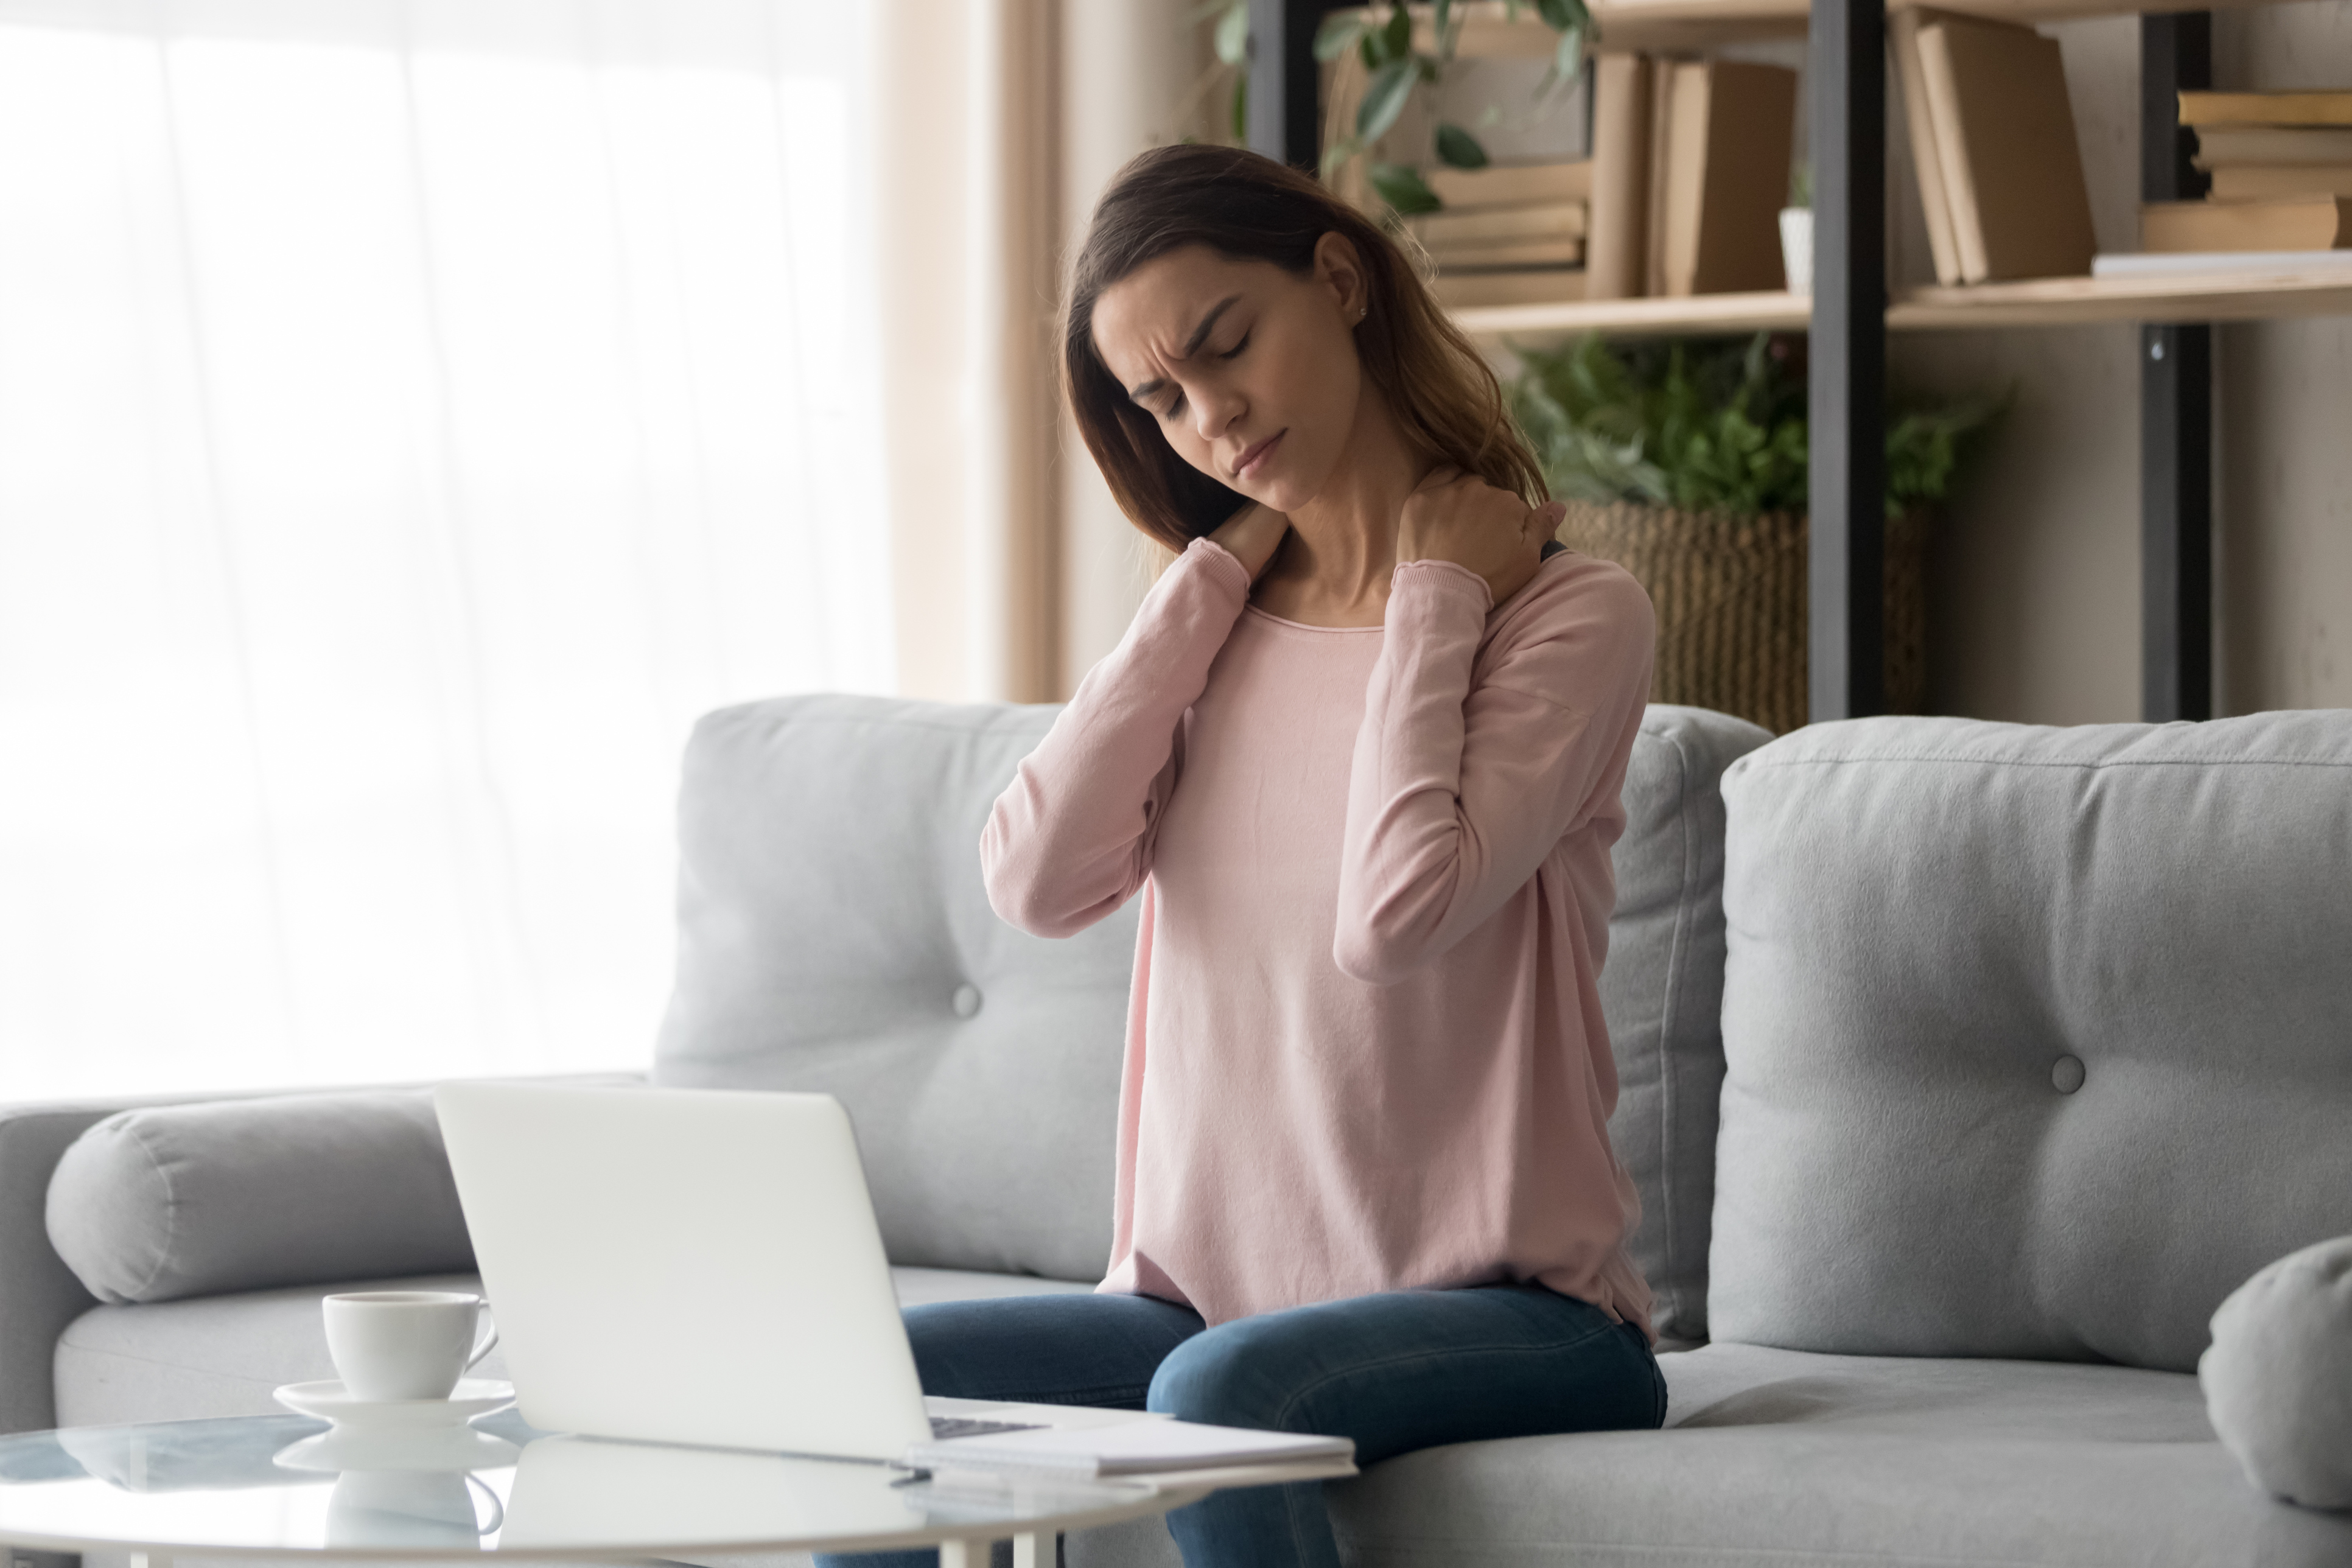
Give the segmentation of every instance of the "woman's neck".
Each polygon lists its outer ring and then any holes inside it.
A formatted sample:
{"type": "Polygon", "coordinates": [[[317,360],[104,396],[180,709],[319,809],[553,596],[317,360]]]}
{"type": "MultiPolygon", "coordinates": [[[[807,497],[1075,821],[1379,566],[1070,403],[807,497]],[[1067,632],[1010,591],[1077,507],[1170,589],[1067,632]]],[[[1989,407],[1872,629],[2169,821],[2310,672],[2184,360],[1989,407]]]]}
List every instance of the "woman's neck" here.
{"type": "Polygon", "coordinates": [[[1381,625],[1395,563],[1396,538],[1403,504],[1432,465],[1412,450],[1381,399],[1366,388],[1349,439],[1328,483],[1312,500],[1288,514],[1290,531],[1253,593],[1253,602],[1267,613],[1317,626],[1366,626],[1381,625]]]}

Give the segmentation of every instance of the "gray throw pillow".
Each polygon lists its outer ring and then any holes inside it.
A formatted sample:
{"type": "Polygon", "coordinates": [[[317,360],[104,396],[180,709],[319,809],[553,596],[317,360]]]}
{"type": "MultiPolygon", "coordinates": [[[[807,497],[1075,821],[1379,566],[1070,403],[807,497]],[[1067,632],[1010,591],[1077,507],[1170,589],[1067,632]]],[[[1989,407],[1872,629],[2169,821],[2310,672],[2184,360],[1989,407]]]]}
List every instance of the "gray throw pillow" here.
{"type": "Polygon", "coordinates": [[[472,1270],[472,1250],[428,1092],[373,1090],[191,1104],[122,1111],[92,1127],[65,1152],[49,1184],[46,1222],[55,1250],[92,1294],[108,1303],[140,1302],[355,1279],[472,1270]]]}
{"type": "Polygon", "coordinates": [[[2262,1268],[2223,1301],[2211,1319],[2212,1342],[2199,1362],[2199,1374],[2212,1426],[2252,1482],[2265,1492],[2307,1507],[2352,1509],[2352,1236],[2305,1247],[2262,1268]]]}

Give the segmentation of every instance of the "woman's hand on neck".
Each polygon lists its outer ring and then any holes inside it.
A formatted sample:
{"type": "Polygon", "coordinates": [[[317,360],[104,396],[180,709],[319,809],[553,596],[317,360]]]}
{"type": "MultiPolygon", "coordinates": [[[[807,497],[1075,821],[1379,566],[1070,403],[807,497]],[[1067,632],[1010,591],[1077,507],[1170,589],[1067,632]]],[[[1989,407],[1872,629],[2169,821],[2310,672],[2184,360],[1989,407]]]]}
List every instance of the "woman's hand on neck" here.
{"type": "Polygon", "coordinates": [[[1287,513],[1289,529],[1256,584],[1252,601],[1266,613],[1309,625],[1330,626],[1370,626],[1382,624],[1397,555],[1398,527],[1406,503],[1434,463],[1411,449],[1383,400],[1367,385],[1360,400],[1346,447],[1327,482],[1312,500],[1287,513]]]}

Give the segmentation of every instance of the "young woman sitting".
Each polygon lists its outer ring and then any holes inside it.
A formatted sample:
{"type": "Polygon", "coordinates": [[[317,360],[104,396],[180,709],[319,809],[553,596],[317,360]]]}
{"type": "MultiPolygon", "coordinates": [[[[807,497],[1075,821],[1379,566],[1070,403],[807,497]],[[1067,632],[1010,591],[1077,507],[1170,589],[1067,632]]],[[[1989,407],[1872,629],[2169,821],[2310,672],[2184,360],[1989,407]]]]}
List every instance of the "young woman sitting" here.
{"type": "MultiPolygon", "coordinates": [[[[1351,1436],[1361,1466],[1420,1447],[1482,1439],[1659,1424],[1666,1401],[1647,1331],[1648,1288],[1622,1248],[1639,1205],[1606,1133],[1618,1086],[1595,982],[1605,952],[1622,783],[1650,680],[1654,620],[1643,591],[1622,570],[1549,543],[1560,518],[1486,368],[1387,234],[1297,171],[1237,150],[1174,145],[1135,159],[1101,201],[1074,272],[1064,344],[1066,395],[1090,451],[1130,520],[1177,556],[997,803],[980,847],[992,902],[1005,920],[1037,935],[1066,936],[1142,897],[1118,1124],[1114,1249],[1099,1292],[923,1306],[906,1318],[927,1392],[992,1399],[1147,1407],[1204,1422],[1351,1436]]],[[[1223,1491],[1168,1519],[1190,1568],[1339,1564],[1319,1484],[1223,1491]]]]}

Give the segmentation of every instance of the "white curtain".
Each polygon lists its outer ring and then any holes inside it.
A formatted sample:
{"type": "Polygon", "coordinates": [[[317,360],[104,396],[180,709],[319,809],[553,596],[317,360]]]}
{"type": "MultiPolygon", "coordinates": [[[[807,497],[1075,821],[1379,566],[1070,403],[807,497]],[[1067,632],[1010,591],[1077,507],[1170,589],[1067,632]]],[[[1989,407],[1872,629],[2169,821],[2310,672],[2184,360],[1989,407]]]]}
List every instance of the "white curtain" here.
{"type": "Polygon", "coordinates": [[[223,1088],[645,1065],[669,977],[675,764],[691,719],[717,704],[798,689],[890,690],[896,680],[865,163],[865,5],[803,0],[226,0],[218,4],[0,0],[0,1101],[97,1091],[223,1088]]]}

